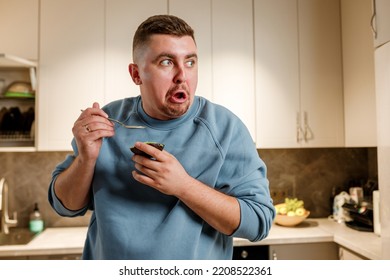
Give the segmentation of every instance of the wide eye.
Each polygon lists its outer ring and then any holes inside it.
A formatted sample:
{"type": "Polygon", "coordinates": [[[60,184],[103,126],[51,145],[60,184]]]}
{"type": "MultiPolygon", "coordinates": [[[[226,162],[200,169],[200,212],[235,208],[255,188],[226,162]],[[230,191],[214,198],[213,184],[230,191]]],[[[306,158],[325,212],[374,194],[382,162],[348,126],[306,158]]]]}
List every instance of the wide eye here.
{"type": "Polygon", "coordinates": [[[186,61],[186,66],[191,68],[194,67],[195,63],[195,61],[193,60],[190,60],[186,61]]]}
{"type": "Polygon", "coordinates": [[[167,59],[162,60],[160,63],[162,66],[169,66],[171,64],[171,60],[167,59]]]}

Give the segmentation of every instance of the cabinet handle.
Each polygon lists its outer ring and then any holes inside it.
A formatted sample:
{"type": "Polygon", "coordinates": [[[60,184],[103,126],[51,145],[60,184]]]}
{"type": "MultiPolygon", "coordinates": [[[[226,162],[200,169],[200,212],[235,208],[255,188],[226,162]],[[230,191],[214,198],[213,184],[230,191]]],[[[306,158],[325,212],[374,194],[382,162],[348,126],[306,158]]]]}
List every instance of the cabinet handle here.
{"type": "Polygon", "coordinates": [[[297,143],[300,143],[304,138],[304,131],[301,126],[300,115],[299,111],[298,113],[297,111],[296,118],[296,139],[297,143]]]}
{"type": "Polygon", "coordinates": [[[374,26],[376,15],[376,0],[373,0],[373,12],[370,22],[371,28],[375,39],[377,39],[377,33],[376,26],[374,26]]]}
{"type": "Polygon", "coordinates": [[[277,260],[277,254],[273,249],[272,254],[272,260],[277,260]]]}
{"type": "Polygon", "coordinates": [[[304,138],[305,142],[309,142],[308,141],[313,139],[314,137],[313,133],[309,125],[308,124],[308,117],[307,112],[304,112],[304,138]]]}

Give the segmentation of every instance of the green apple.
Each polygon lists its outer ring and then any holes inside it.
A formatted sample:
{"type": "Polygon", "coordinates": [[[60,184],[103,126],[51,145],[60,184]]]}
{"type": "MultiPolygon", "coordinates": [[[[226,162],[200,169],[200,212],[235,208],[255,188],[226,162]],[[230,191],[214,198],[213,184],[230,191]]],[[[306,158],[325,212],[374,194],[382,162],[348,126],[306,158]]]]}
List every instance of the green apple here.
{"type": "Polygon", "coordinates": [[[279,214],[284,215],[288,214],[287,213],[287,208],[284,206],[283,206],[279,208],[279,214]]]}
{"type": "Polygon", "coordinates": [[[288,211],[287,214],[287,216],[295,216],[295,212],[293,211],[288,211]]]}
{"type": "Polygon", "coordinates": [[[305,215],[305,211],[306,212],[304,208],[300,207],[301,208],[297,208],[295,211],[295,213],[297,216],[301,216],[305,215]]]}

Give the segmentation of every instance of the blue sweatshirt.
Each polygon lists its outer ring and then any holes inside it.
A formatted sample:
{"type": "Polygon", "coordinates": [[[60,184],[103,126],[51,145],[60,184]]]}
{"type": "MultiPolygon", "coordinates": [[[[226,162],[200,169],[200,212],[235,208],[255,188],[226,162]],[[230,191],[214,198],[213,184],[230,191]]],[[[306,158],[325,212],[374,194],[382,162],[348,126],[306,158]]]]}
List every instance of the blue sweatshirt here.
{"type": "Polygon", "coordinates": [[[112,102],[103,108],[108,115],[129,124],[146,126],[146,129],[133,130],[117,127],[115,137],[104,138],[100,153],[96,163],[89,205],[78,211],[69,211],[55,195],[53,186],[58,175],[70,165],[78,154],[77,147],[73,139],[72,146],[75,151],[54,169],[49,190],[49,202],[59,215],[72,217],[85,214],[89,210],[93,210],[83,253],[83,259],[232,259],[233,237],[240,237],[255,241],[264,239],[268,234],[275,215],[275,211],[270,196],[265,164],[259,157],[252,139],[247,129],[240,119],[224,107],[212,103],[201,97],[195,97],[194,102],[186,114],[177,119],[166,121],[157,120],[150,117],[143,111],[141,98],[140,96],[112,102]],[[179,160],[189,175],[209,186],[229,195],[236,197],[240,205],[241,217],[240,225],[231,236],[220,233],[210,226],[175,196],[166,195],[133,179],[131,172],[135,169],[130,149],[136,141],[151,141],[165,144],[165,149],[179,160]]]}

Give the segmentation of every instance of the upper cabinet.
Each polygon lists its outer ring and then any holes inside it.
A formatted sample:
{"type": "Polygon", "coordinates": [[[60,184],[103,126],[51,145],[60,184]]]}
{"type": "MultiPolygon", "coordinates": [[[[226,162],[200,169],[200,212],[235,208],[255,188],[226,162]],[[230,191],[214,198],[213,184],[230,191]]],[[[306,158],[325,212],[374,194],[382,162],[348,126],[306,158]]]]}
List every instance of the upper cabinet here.
{"type": "Polygon", "coordinates": [[[0,113],[0,151],[35,151],[35,116],[36,77],[38,53],[39,5],[39,0],[0,0],[0,113]]]}
{"type": "Polygon", "coordinates": [[[297,137],[302,137],[300,126],[300,100],[298,24],[297,2],[289,0],[267,1],[269,0],[256,0],[254,8],[255,36],[256,111],[257,129],[256,145],[260,148],[291,147],[296,147],[300,145],[300,141],[297,137]]]}
{"type": "Polygon", "coordinates": [[[255,59],[257,132],[256,143],[259,148],[330,147],[344,147],[344,138],[342,64],[340,20],[340,9],[338,0],[323,1],[319,0],[281,0],[275,1],[255,0],[254,14],[255,18],[255,59]]]}
{"type": "Polygon", "coordinates": [[[6,53],[27,59],[35,61],[38,59],[38,48],[39,10],[39,0],[0,0],[0,36],[1,40],[0,47],[0,53],[6,53]]]}
{"type": "Polygon", "coordinates": [[[212,0],[212,46],[213,50],[212,54],[213,82],[213,101],[228,108],[239,117],[245,123],[251,134],[253,139],[255,139],[256,119],[255,115],[254,64],[253,11],[252,0],[212,0]]]}
{"type": "Polygon", "coordinates": [[[73,125],[80,114],[80,110],[92,106],[93,102],[98,102],[102,106],[113,100],[139,94],[138,90],[133,84],[128,72],[128,66],[132,59],[132,37],[139,23],[154,13],[167,13],[167,1],[150,1],[111,0],[86,0],[82,1],[72,0],[41,0],[40,61],[40,88],[38,138],[38,150],[71,150],[72,130],[73,125]]]}
{"type": "Polygon", "coordinates": [[[370,22],[372,14],[372,0],[341,0],[342,30],[343,66],[344,102],[345,134],[345,147],[374,147],[377,145],[376,104],[375,81],[374,44],[370,22]]]}
{"type": "MultiPolygon", "coordinates": [[[[194,27],[199,55],[199,80],[197,94],[226,107],[242,119],[248,128],[258,148],[342,147],[375,146],[375,124],[372,94],[372,58],[369,54],[370,46],[367,40],[369,26],[365,22],[369,21],[367,4],[370,0],[355,1],[351,0],[153,0],[137,0],[0,0],[0,34],[4,39],[0,46],[0,53],[8,53],[35,60],[39,57],[37,96],[36,137],[36,146],[39,151],[71,150],[72,126],[80,114],[80,110],[90,106],[96,101],[102,106],[111,101],[139,94],[139,89],[133,83],[128,72],[128,66],[132,61],[132,37],[140,22],[154,14],[172,14],[181,17],[194,27]]],[[[379,33],[383,31],[377,7],[376,27],[379,33]]],[[[376,0],[377,6],[384,1],[376,0]]]]}
{"type": "Polygon", "coordinates": [[[80,110],[91,106],[94,101],[98,102],[103,105],[104,97],[104,58],[105,30],[104,0],[86,0],[82,1],[72,0],[41,0],[41,9],[40,13],[41,21],[40,35],[39,100],[38,129],[38,150],[71,150],[72,129],[73,124],[80,114],[80,110]]]}
{"type": "Polygon", "coordinates": [[[105,15],[105,61],[104,78],[105,82],[104,89],[104,104],[117,99],[139,95],[139,88],[133,82],[128,71],[128,66],[132,61],[132,43],[134,34],[139,24],[147,18],[155,14],[167,14],[167,0],[162,0],[158,1],[152,0],[106,0],[105,15]]]}
{"type": "Polygon", "coordinates": [[[0,151],[35,151],[35,118],[36,84],[36,62],[8,54],[0,53],[0,151]]]}

